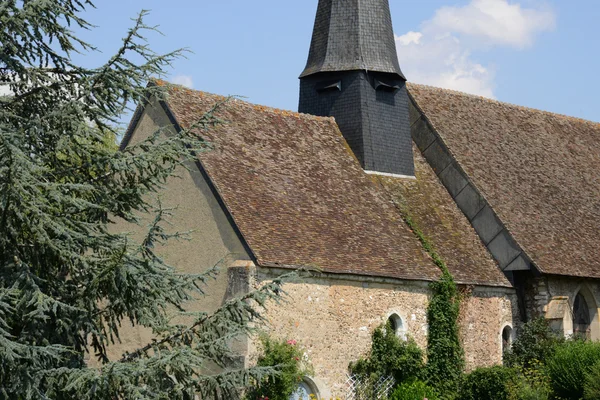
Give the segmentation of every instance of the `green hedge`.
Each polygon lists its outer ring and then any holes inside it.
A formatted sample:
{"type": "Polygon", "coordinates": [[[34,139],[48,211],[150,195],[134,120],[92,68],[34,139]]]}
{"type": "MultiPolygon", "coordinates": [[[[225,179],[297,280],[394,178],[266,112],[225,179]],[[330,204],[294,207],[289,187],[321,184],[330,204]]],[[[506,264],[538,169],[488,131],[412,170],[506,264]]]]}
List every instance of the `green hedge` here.
{"type": "Polygon", "coordinates": [[[392,394],[389,398],[389,400],[421,400],[425,399],[430,400],[438,400],[438,396],[436,392],[433,388],[429,386],[425,383],[419,380],[411,382],[407,382],[399,386],[392,394]]]}
{"type": "Polygon", "coordinates": [[[496,366],[485,368],[479,368],[464,377],[459,396],[459,400],[509,400],[509,392],[508,385],[515,381],[516,377],[516,372],[514,369],[501,366],[496,366]]]}
{"type": "Polygon", "coordinates": [[[548,379],[542,370],[538,369],[521,370],[520,372],[512,383],[508,383],[509,399],[512,400],[549,400],[552,393],[548,379]]]}
{"type": "Polygon", "coordinates": [[[578,400],[583,398],[586,379],[593,371],[592,367],[600,361],[600,343],[596,342],[572,341],[568,341],[556,346],[554,353],[546,362],[546,370],[551,382],[555,395],[567,400],[578,400]]]}
{"type": "Polygon", "coordinates": [[[586,375],[586,380],[584,390],[584,400],[600,400],[600,360],[594,364],[590,370],[586,375]]]}

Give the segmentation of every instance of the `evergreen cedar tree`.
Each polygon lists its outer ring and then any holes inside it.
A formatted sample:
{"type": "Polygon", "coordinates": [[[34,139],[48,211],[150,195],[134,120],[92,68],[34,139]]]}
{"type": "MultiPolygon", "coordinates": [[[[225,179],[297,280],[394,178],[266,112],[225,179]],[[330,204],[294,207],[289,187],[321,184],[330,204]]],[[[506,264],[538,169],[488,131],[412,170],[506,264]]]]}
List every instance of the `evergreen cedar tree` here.
{"type": "Polygon", "coordinates": [[[165,91],[159,86],[145,87],[150,78],[160,76],[183,51],[158,55],[147,46],[143,34],[154,29],[143,24],[144,11],[138,16],[117,53],[99,68],[84,68],[72,62],[72,54],[95,51],[95,47],[79,39],[71,28],[92,29],[81,13],[94,4],[84,0],[4,0],[0,6],[0,84],[12,94],[0,96],[0,399],[183,399],[238,398],[238,389],[277,371],[272,366],[205,374],[207,362],[225,367],[231,355],[227,345],[232,338],[250,333],[249,322],[261,322],[256,306],[279,296],[281,280],[276,281],[240,299],[233,300],[211,315],[197,313],[188,326],[171,325],[169,312],[202,291],[203,285],[218,272],[214,268],[196,276],[178,273],[155,253],[155,246],[171,239],[184,239],[186,234],[165,232],[163,225],[171,212],[152,200],[167,178],[207,146],[196,133],[219,122],[208,112],[190,129],[168,138],[159,131],[142,142],[118,152],[106,142],[118,133],[115,127],[128,104],[141,104],[152,95],[160,99],[165,91]],[[153,330],[156,340],[116,361],[107,358],[107,345],[119,339],[119,326],[124,319],[153,330]],[[140,217],[151,221],[141,242],[109,228],[118,219],[142,225],[140,217]],[[84,360],[88,351],[101,362],[101,368],[88,368],[84,360]]]}

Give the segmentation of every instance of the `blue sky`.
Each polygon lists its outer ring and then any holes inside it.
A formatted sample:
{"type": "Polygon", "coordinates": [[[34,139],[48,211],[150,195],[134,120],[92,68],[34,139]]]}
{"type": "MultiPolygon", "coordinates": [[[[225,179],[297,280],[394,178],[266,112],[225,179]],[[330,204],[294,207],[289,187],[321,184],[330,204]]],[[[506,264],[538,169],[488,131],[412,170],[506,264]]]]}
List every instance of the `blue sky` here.
{"type": "MultiPolygon", "coordinates": [[[[593,120],[600,121],[600,0],[390,0],[390,4],[401,66],[409,81],[441,86],[495,98],[499,100],[593,120]]],[[[151,47],[160,52],[186,47],[194,52],[176,62],[169,78],[197,89],[225,95],[231,94],[244,96],[252,102],[296,111],[298,94],[298,76],[306,63],[316,8],[318,0],[209,0],[96,0],[98,9],[87,12],[87,19],[99,27],[84,34],[85,39],[99,47],[103,52],[87,55],[84,62],[88,65],[98,64],[115,50],[137,12],[142,9],[152,10],[146,23],[159,26],[164,35],[149,34],[151,47]]]]}

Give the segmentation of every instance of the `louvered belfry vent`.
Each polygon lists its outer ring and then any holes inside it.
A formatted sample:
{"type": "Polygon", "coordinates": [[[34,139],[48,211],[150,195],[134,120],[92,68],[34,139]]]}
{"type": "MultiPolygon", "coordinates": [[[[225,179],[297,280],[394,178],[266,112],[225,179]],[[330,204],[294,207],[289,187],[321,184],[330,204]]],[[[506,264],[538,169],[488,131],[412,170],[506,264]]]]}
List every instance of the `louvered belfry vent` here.
{"type": "Polygon", "coordinates": [[[352,150],[366,171],[407,176],[414,176],[414,168],[406,86],[406,80],[400,68],[397,55],[388,0],[319,0],[307,65],[300,77],[300,91],[299,112],[322,116],[333,116],[352,150]]]}

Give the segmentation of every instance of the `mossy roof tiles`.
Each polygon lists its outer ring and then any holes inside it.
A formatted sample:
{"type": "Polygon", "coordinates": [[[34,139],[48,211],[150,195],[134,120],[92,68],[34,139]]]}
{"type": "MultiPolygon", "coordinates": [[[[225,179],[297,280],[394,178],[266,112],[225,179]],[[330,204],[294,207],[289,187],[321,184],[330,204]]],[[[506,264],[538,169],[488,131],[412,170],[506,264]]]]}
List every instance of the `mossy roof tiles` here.
{"type": "Polygon", "coordinates": [[[593,122],[513,105],[448,90],[410,84],[409,91],[427,118],[471,180],[540,271],[552,274],[600,278],[600,124],[593,122]]]}
{"type": "Polygon", "coordinates": [[[386,177],[379,177],[380,182],[398,205],[400,209],[408,214],[433,245],[436,251],[445,262],[457,282],[502,286],[510,286],[508,281],[479,238],[467,219],[457,206],[452,198],[416,146],[414,146],[415,173],[417,180],[411,180],[386,177]]]}
{"type": "MultiPolygon", "coordinates": [[[[305,266],[318,267],[327,272],[369,275],[407,279],[430,280],[439,276],[439,271],[406,225],[393,203],[370,179],[351,152],[333,119],[321,118],[254,105],[235,99],[224,104],[216,114],[226,122],[201,133],[215,148],[199,154],[200,160],[260,265],[267,266],[294,267],[305,266]]],[[[188,127],[221,98],[216,96],[171,85],[167,104],[181,127],[188,127]]]]}
{"type": "MultiPolygon", "coordinates": [[[[286,267],[313,266],[329,272],[407,279],[430,280],[439,277],[439,271],[403,220],[401,211],[407,211],[427,235],[458,281],[462,283],[502,286],[510,285],[435,175],[416,149],[415,156],[417,180],[373,176],[365,174],[340,132],[334,120],[258,106],[232,98],[216,114],[226,122],[201,134],[215,147],[199,155],[202,164],[260,265],[286,267]]],[[[169,89],[168,107],[182,128],[189,126],[223,97],[171,85],[169,89]]]]}

